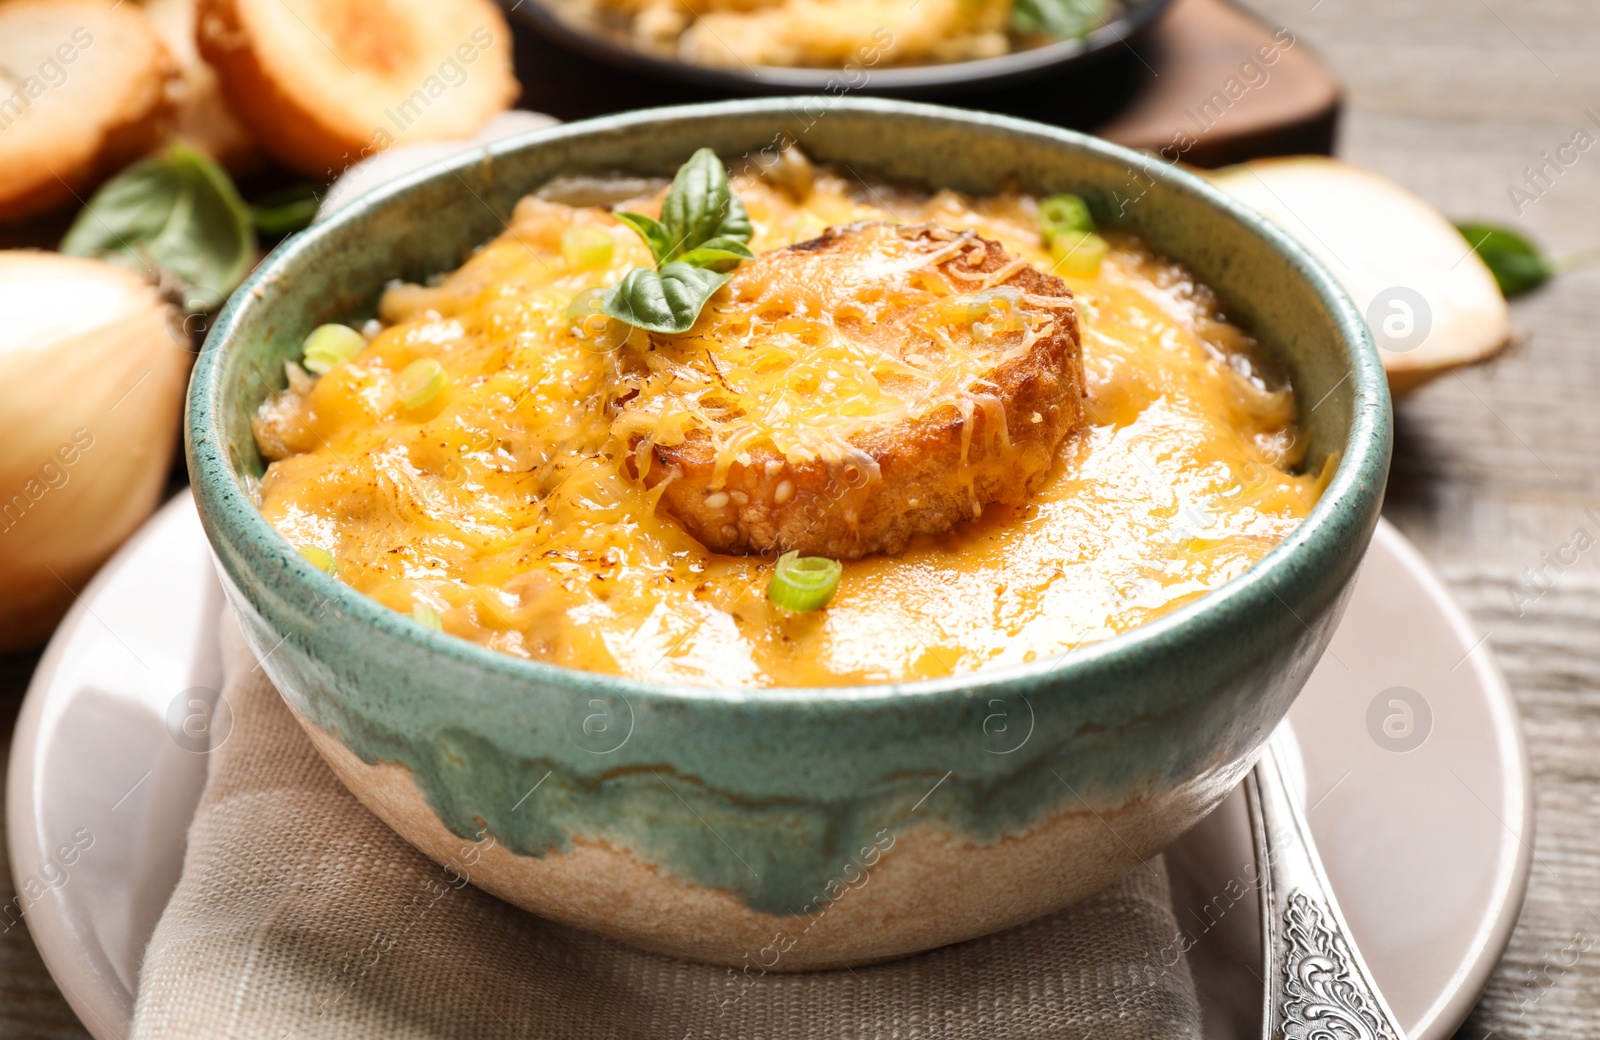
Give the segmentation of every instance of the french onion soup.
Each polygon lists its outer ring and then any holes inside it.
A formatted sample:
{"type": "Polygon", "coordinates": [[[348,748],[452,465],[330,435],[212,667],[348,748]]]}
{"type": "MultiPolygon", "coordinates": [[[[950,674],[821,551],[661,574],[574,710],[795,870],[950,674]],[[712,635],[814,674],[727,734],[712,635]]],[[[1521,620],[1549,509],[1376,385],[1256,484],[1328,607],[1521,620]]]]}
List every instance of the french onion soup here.
{"type": "Polygon", "coordinates": [[[792,149],[775,166],[727,171],[704,149],[671,182],[567,177],[522,200],[506,229],[457,270],[423,285],[392,283],[364,329],[325,325],[311,334],[283,392],[261,405],[254,432],[269,465],[256,491],[267,520],[317,566],[414,621],[516,656],[638,679],[718,686],[848,685],[928,678],[1035,660],[1118,634],[1213,590],[1253,565],[1308,514],[1333,466],[1303,474],[1293,389],[1185,270],[1124,233],[1097,229],[1077,197],[909,191],[810,163],[792,149]]]}

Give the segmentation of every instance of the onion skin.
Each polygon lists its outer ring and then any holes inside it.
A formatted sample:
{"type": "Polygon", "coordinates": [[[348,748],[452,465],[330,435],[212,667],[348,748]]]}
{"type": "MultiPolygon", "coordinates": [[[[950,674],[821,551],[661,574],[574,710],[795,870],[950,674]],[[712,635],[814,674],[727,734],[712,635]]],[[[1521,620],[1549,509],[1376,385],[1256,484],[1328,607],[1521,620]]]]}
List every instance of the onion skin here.
{"type": "Polygon", "coordinates": [[[0,653],[33,645],[47,637],[86,581],[153,510],[169,471],[192,354],[177,311],[139,274],[104,262],[32,251],[0,251],[0,440],[0,653]]]}

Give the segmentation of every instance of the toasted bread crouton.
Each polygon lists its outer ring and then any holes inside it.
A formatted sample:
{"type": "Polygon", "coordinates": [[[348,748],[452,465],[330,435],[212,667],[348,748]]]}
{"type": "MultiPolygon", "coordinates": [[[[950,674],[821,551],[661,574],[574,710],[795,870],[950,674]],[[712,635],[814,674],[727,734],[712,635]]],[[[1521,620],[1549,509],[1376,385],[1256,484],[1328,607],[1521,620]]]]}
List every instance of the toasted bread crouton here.
{"type": "Polygon", "coordinates": [[[230,108],[249,128],[264,149],[285,164],[314,177],[330,177],[347,166],[396,142],[468,137],[515,100],[520,90],[512,72],[512,35],[496,5],[485,0],[200,0],[197,37],[201,55],[215,68],[230,108]]]}
{"type": "Polygon", "coordinates": [[[161,143],[168,129],[172,106],[169,90],[177,69],[144,13],[135,4],[114,7],[103,0],[8,0],[0,4],[0,222],[24,218],[87,195],[100,180],[161,143]]]}
{"type": "Polygon", "coordinates": [[[821,237],[745,261],[689,334],[658,342],[642,361],[649,369],[636,394],[622,401],[615,430],[626,439],[646,483],[660,488],[660,507],[716,552],[757,554],[791,550],[842,559],[900,551],[916,534],[940,534],[994,502],[1021,503],[1041,484],[1063,439],[1083,421],[1084,377],[1073,297],[1065,285],[972,232],[873,223],[830,229],[821,237]]]}
{"type": "Polygon", "coordinates": [[[198,0],[145,0],[143,8],[179,68],[179,87],[176,100],[175,135],[232,170],[245,170],[256,164],[260,155],[249,132],[230,111],[224,98],[214,70],[199,54],[195,38],[198,0]]]}

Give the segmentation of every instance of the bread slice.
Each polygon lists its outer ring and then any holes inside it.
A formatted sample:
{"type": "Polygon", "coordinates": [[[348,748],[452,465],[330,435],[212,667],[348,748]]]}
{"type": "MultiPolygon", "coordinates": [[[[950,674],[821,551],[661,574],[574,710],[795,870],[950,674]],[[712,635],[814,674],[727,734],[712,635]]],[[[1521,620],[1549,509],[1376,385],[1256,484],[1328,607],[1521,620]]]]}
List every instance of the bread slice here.
{"type": "Polygon", "coordinates": [[[200,0],[197,39],[201,55],[215,68],[228,104],[266,151],[285,164],[311,176],[328,179],[355,162],[396,143],[469,136],[514,101],[520,90],[512,72],[512,39],[505,20],[492,0],[200,0]]]}
{"type": "Polygon", "coordinates": [[[997,242],[936,227],[869,223],[828,229],[821,237],[746,260],[689,334],[658,339],[648,363],[661,378],[647,380],[622,405],[614,431],[630,441],[638,467],[640,429],[666,431],[687,418],[687,433],[655,442],[644,482],[661,488],[660,506],[715,552],[756,554],[790,550],[842,559],[900,551],[916,535],[943,533],[995,501],[1022,504],[1043,483],[1063,439],[1082,424],[1085,381],[1074,298],[1061,280],[1011,256],[997,242]]]}
{"type": "Polygon", "coordinates": [[[248,169],[259,161],[260,154],[249,132],[232,113],[224,99],[214,70],[200,55],[195,41],[198,0],[145,0],[143,8],[178,66],[180,77],[174,134],[235,172],[248,169]]]}
{"type": "Polygon", "coordinates": [[[115,6],[103,0],[6,0],[0,3],[0,221],[18,220],[87,195],[101,179],[163,142],[172,112],[171,85],[177,73],[174,63],[144,13],[132,3],[115,6]]]}

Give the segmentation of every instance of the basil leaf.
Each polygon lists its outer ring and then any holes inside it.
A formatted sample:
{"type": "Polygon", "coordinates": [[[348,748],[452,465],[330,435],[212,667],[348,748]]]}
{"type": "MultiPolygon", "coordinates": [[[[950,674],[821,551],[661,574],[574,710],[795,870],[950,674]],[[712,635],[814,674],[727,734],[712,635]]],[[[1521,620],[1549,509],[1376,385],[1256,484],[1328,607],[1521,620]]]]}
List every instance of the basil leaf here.
{"type": "Polygon", "coordinates": [[[1037,216],[1042,235],[1047,245],[1056,236],[1068,233],[1091,233],[1096,231],[1096,226],[1086,202],[1079,196],[1071,194],[1057,194],[1042,199],[1037,205],[1037,216]]]}
{"type": "Polygon", "coordinates": [[[719,237],[683,254],[678,262],[715,271],[726,272],[735,269],[744,259],[751,259],[754,255],[745,244],[734,239],[723,237],[719,237]]]}
{"type": "Polygon", "coordinates": [[[752,230],[745,207],[731,192],[726,169],[712,149],[702,147],[679,170],[663,202],[661,222],[670,236],[672,246],[665,259],[670,261],[716,238],[729,238],[748,243],[752,230]]]}
{"type": "Polygon", "coordinates": [[[706,245],[718,238],[728,239],[747,244],[754,232],[745,206],[737,196],[731,196],[726,213],[716,229],[712,239],[702,244],[706,245]]]}
{"type": "Polygon", "coordinates": [[[605,294],[601,308],[609,317],[652,332],[675,334],[688,331],[694,324],[706,302],[732,276],[678,262],[666,264],[658,270],[635,268],[605,294]]]}
{"type": "Polygon", "coordinates": [[[708,270],[720,272],[731,272],[743,260],[749,257],[730,251],[702,247],[683,254],[677,262],[708,270]]]}
{"type": "Polygon", "coordinates": [[[604,294],[601,310],[612,319],[653,332],[675,334],[690,330],[711,295],[731,278],[731,270],[754,255],[747,246],[753,232],[745,206],[731,192],[726,169],[711,149],[701,148],[679,170],[663,202],[661,221],[628,210],[614,214],[641,236],[649,246],[658,269],[635,268],[604,294]]]}
{"type": "Polygon", "coordinates": [[[655,220],[645,215],[629,211],[618,211],[613,215],[637,232],[649,247],[656,263],[660,264],[666,262],[673,250],[674,240],[667,228],[655,220]]]}
{"type": "Polygon", "coordinates": [[[1554,275],[1554,268],[1527,238],[1506,228],[1482,223],[1461,223],[1456,226],[1489,268],[1504,296],[1510,298],[1538,287],[1554,275]]]}
{"type": "Polygon", "coordinates": [[[696,248],[714,250],[733,253],[744,259],[752,259],[755,255],[749,248],[746,241],[732,236],[720,235],[706,241],[696,248]]]}
{"type": "Polygon", "coordinates": [[[1043,35],[1064,39],[1082,39],[1104,19],[1109,0],[1016,0],[1010,16],[1011,29],[1023,34],[1043,35]]]}
{"type": "Polygon", "coordinates": [[[250,212],[225,172],[206,156],[182,145],[173,145],[165,154],[134,164],[99,189],[70,227],[60,249],[70,255],[96,257],[157,276],[163,273],[181,283],[187,306],[209,309],[219,304],[241,282],[255,259],[257,243],[250,212]]]}

